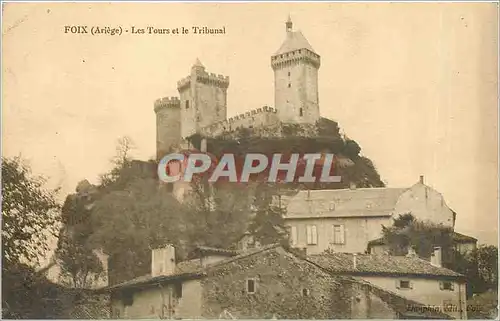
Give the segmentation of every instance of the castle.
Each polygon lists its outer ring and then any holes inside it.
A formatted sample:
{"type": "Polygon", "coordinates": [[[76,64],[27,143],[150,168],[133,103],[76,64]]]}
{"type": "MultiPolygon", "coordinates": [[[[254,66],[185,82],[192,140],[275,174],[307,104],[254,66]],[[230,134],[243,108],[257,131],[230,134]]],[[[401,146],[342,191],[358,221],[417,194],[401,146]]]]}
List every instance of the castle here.
{"type": "Polygon", "coordinates": [[[156,100],[154,104],[154,110],[156,114],[157,141],[157,158],[159,159],[171,150],[184,145],[187,138],[194,134],[200,134],[211,137],[233,131],[239,128],[250,128],[254,130],[254,134],[265,136],[280,134],[280,130],[284,124],[297,124],[310,129],[306,134],[311,132],[320,117],[318,87],[318,72],[320,65],[320,58],[300,31],[293,31],[293,26],[290,16],[286,22],[286,39],[276,53],[271,56],[271,66],[274,72],[275,96],[274,108],[267,106],[227,119],[227,90],[229,86],[229,77],[212,73],[208,73],[202,63],[197,59],[188,76],[178,81],[177,86],[179,97],[167,97],[156,100]]]}

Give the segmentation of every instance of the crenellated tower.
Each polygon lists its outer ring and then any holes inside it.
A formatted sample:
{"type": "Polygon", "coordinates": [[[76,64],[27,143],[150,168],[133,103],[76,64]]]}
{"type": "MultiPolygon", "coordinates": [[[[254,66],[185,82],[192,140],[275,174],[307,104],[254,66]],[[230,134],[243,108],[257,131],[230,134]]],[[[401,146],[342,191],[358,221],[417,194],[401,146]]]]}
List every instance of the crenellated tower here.
{"type": "Polygon", "coordinates": [[[206,72],[204,67],[201,62],[197,59],[196,63],[192,66],[190,75],[178,82],[177,86],[180,96],[180,101],[181,137],[185,138],[195,133],[201,132],[201,129],[218,122],[225,121],[227,116],[227,89],[229,85],[229,77],[206,72]]]}
{"type": "Polygon", "coordinates": [[[286,38],[280,48],[271,58],[271,65],[274,71],[275,81],[275,107],[278,111],[279,120],[285,123],[314,124],[320,119],[319,106],[318,83],[318,72],[320,65],[320,56],[313,49],[301,31],[293,31],[293,24],[289,16],[286,24],[286,38]]]}
{"type": "Polygon", "coordinates": [[[157,160],[161,159],[167,152],[168,154],[170,148],[175,145],[180,143],[181,133],[181,105],[178,97],[165,97],[155,101],[154,105],[154,109],[156,116],[156,144],[157,160]]]}

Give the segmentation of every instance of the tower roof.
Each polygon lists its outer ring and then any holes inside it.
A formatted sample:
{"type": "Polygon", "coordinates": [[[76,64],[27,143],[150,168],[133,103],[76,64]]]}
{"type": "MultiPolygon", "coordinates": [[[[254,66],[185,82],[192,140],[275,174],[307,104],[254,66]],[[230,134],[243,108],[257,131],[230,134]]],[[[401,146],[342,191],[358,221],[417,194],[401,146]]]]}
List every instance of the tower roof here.
{"type": "Polygon", "coordinates": [[[198,58],[197,58],[193,66],[194,67],[200,67],[204,68],[204,66],[198,58]]]}
{"type": "Polygon", "coordinates": [[[300,49],[307,49],[313,52],[315,52],[314,50],[305,37],[301,31],[288,31],[286,35],[286,39],[285,40],[279,49],[275,54],[276,55],[285,53],[300,49]]]}

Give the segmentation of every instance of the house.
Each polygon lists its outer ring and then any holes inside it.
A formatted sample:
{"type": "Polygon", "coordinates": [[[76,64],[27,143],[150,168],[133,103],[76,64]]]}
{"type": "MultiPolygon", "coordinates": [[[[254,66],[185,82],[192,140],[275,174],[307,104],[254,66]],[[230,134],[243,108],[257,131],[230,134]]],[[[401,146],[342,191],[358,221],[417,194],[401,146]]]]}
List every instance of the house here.
{"type": "Polygon", "coordinates": [[[422,318],[448,318],[438,311],[425,309],[424,305],[387,291],[369,283],[348,277],[338,276],[312,262],[277,245],[271,245],[240,252],[213,248],[202,247],[197,250],[197,258],[175,264],[175,249],[170,246],[153,250],[152,273],[120,284],[105,288],[103,291],[111,294],[111,309],[113,318],[232,318],[283,318],[288,319],[379,318],[399,318],[410,314],[422,318]],[[415,312],[407,311],[406,306],[415,305],[415,312]]]}
{"type": "Polygon", "coordinates": [[[453,240],[454,246],[456,251],[461,253],[464,254],[470,253],[476,249],[477,247],[477,239],[460,233],[454,232],[453,236],[453,240]]]}
{"type": "MultiPolygon", "coordinates": [[[[453,242],[455,250],[463,254],[471,253],[477,246],[477,239],[457,232],[453,232],[452,239],[453,237],[453,242]]],[[[383,254],[390,249],[386,243],[385,239],[382,237],[368,242],[367,253],[374,254],[383,254]]]]}
{"type": "MultiPolygon", "coordinates": [[[[466,281],[464,276],[445,268],[441,267],[441,248],[436,248],[430,262],[417,257],[415,253],[411,252],[406,256],[375,255],[350,253],[326,253],[308,256],[308,260],[314,263],[335,275],[347,276],[367,282],[374,286],[394,293],[409,300],[417,301],[430,309],[434,309],[455,318],[462,319],[467,319],[466,296],[466,281]]],[[[416,310],[414,306],[409,306],[408,310],[416,310]]]]}
{"type": "Polygon", "coordinates": [[[382,237],[381,225],[392,225],[393,218],[401,214],[410,213],[419,220],[427,221],[447,227],[454,228],[456,215],[446,204],[442,195],[424,183],[423,175],[419,181],[410,188],[357,188],[352,185],[350,189],[328,190],[302,190],[292,196],[280,196],[278,201],[281,206],[286,207],[285,221],[289,231],[291,246],[299,248],[306,248],[309,254],[318,254],[328,249],[338,252],[361,253],[365,251],[369,242],[382,237]]]}

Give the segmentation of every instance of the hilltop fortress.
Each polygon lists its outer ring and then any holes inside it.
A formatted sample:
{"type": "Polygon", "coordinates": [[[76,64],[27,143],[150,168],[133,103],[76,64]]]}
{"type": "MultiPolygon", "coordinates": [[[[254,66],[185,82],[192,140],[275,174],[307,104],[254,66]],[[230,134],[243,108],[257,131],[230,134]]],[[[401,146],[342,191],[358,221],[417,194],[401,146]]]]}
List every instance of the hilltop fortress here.
{"type": "Polygon", "coordinates": [[[315,135],[315,126],[320,117],[318,87],[318,72],[320,65],[320,58],[300,31],[293,31],[293,23],[289,17],[286,26],[286,39],[276,53],[271,56],[271,66],[274,70],[275,96],[274,107],[265,106],[227,119],[227,91],[230,82],[229,77],[207,72],[202,63],[197,59],[188,76],[177,82],[179,97],[167,97],[156,100],[154,104],[154,110],[156,114],[157,142],[157,158],[159,159],[172,150],[185,146],[187,138],[195,134],[200,134],[210,137],[233,132],[240,128],[250,128],[256,136],[280,136],[283,126],[287,124],[296,124],[302,126],[304,135],[315,135]]]}

